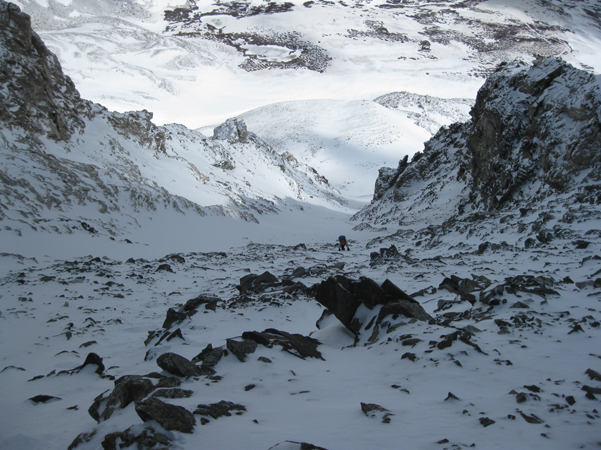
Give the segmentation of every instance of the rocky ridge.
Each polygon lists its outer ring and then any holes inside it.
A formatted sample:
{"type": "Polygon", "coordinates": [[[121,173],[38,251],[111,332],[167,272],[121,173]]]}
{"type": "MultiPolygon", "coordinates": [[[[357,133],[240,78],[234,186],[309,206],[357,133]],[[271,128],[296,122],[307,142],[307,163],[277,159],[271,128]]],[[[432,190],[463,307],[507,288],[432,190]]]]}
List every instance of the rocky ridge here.
{"type": "Polygon", "coordinates": [[[517,225],[519,234],[524,234],[527,220],[519,220],[532,214],[539,215],[540,224],[531,229],[537,233],[545,222],[545,228],[551,228],[550,220],[557,224],[556,234],[562,227],[569,233],[570,224],[598,217],[601,141],[599,109],[601,102],[601,88],[597,77],[553,57],[529,66],[521,62],[502,64],[480,90],[469,121],[442,128],[410,162],[406,157],[396,169],[383,168],[377,181],[372,204],[354,216],[354,220],[364,220],[372,224],[396,224],[409,227],[428,222],[447,229],[469,228],[469,223],[479,219],[502,220],[505,226],[517,225]]]}
{"type": "Polygon", "coordinates": [[[49,52],[37,34],[31,29],[30,18],[13,4],[2,1],[0,5],[1,37],[0,109],[2,152],[0,175],[3,183],[0,194],[4,207],[0,211],[5,231],[20,234],[24,229],[55,233],[92,232],[114,237],[127,234],[123,218],[134,217],[141,212],[163,211],[176,216],[187,212],[200,217],[210,215],[227,215],[258,223],[257,215],[267,212],[276,212],[284,197],[310,202],[313,197],[335,207],[345,202],[322,176],[290,155],[280,155],[256,135],[246,130],[243,138],[231,138],[227,131],[210,138],[176,124],[159,127],[152,123],[152,112],[113,113],[97,104],[81,99],[71,80],[63,74],[56,56],[49,52]],[[168,181],[155,170],[155,163],[179,172],[177,179],[168,181]],[[279,182],[278,187],[264,186],[264,174],[279,182]]]}

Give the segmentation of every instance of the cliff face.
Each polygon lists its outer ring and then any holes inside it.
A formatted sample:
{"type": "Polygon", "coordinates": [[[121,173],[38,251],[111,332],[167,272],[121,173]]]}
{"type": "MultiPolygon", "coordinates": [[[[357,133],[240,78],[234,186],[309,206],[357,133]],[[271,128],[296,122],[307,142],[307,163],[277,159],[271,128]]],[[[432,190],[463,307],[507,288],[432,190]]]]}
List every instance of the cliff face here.
{"type": "Polygon", "coordinates": [[[0,91],[0,120],[11,126],[16,126],[34,134],[42,134],[53,140],[67,140],[77,131],[83,128],[81,114],[89,114],[90,104],[82,100],[71,79],[63,74],[59,61],[46,47],[40,38],[31,28],[30,17],[13,4],[0,1],[0,85],[4,87],[0,91]]]}
{"type": "Polygon", "coordinates": [[[410,162],[402,160],[396,170],[381,169],[372,203],[353,218],[382,224],[389,223],[410,224],[418,222],[439,223],[471,213],[491,213],[536,205],[549,196],[567,196],[578,202],[601,203],[601,83],[599,77],[573,67],[559,59],[551,58],[537,62],[530,67],[520,62],[502,63],[480,90],[471,113],[471,121],[441,129],[410,162]]]}

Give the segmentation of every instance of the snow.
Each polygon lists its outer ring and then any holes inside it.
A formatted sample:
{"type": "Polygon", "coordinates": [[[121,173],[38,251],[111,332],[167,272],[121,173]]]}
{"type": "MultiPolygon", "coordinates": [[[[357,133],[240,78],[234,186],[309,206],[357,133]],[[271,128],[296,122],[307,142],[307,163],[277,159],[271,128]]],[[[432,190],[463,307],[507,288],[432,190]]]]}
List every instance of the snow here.
{"type": "MultiPolygon", "coordinates": [[[[242,364],[230,354],[215,367],[222,380],[216,383],[188,380],[181,387],[195,391],[191,398],[169,401],[193,409],[195,404],[226,400],[245,405],[247,411],[241,416],[224,417],[196,427],[194,435],[168,432],[179,448],[234,448],[265,449],[284,441],[310,442],[328,449],[357,448],[393,448],[400,440],[412,448],[433,448],[444,438],[452,444],[491,448],[593,448],[598,438],[596,428],[598,401],[586,400],[579,386],[593,383],[583,374],[588,368],[599,369],[599,353],[595,344],[600,329],[585,325],[582,333],[569,334],[569,322],[557,319],[566,311],[578,322],[584,315],[600,319],[598,290],[568,284],[560,288],[560,296],[523,298],[545,323],[541,328],[514,330],[508,335],[499,334],[493,319],[456,323],[457,328],[471,323],[481,330],[476,339],[486,356],[459,342],[448,349],[427,354],[428,342],[454,330],[421,322],[407,323],[374,344],[351,347],[353,339],[335,318],[328,319],[318,331],[314,325],[324,309],[312,299],[288,299],[280,306],[258,304],[232,310],[218,308],[215,312],[199,313],[180,325],[186,340],[176,340],[156,348],[159,352],[172,351],[190,359],[210,343],[215,347],[245,331],[275,328],[319,338],[324,360],[300,359],[278,349],[261,347],[242,364]],[[392,413],[390,425],[366,417],[360,410],[360,402],[380,404],[392,413]],[[518,404],[510,391],[525,392],[524,384],[541,387],[540,399],[518,404]],[[410,334],[423,339],[414,348],[401,346],[397,336],[410,334]],[[548,412],[552,404],[564,404],[567,395],[573,395],[577,402],[571,409],[548,412]],[[528,424],[517,411],[542,417],[544,424],[528,424]],[[414,362],[400,358],[405,351],[415,352],[420,358],[414,362]],[[496,423],[485,428],[478,420],[487,416],[496,423]],[[271,365],[257,360],[260,355],[273,360],[271,365]],[[445,400],[451,391],[460,400],[445,400]],[[255,389],[244,391],[248,384],[256,384],[255,389]]],[[[75,375],[51,375],[27,382],[34,377],[77,367],[89,350],[101,354],[108,372],[116,377],[159,370],[154,360],[143,361],[148,348],[143,343],[148,331],[160,327],[167,308],[202,293],[226,299],[234,294],[236,281],[246,274],[267,270],[279,276],[287,269],[308,263],[315,265],[345,261],[345,271],[382,280],[385,276],[409,291],[442,281],[438,266],[374,268],[366,266],[367,251],[354,241],[352,252],[341,253],[324,248],[326,241],[295,252],[284,246],[258,245],[225,249],[228,257],[186,253],[186,264],[172,264],[175,273],[152,272],[159,262],[150,260],[151,271],[121,260],[104,259],[90,265],[92,272],[65,272],[61,261],[46,262],[18,261],[3,254],[2,367],[4,419],[0,433],[0,445],[7,449],[66,448],[79,433],[98,427],[100,436],[77,448],[98,448],[103,435],[141,423],[131,405],[98,426],[86,412],[96,396],[113,385],[110,380],[99,378],[90,367],[75,375]],[[62,400],[35,405],[26,400],[38,394],[54,395],[62,400]],[[107,278],[99,278],[97,272],[105,272],[116,285],[105,289],[107,278]],[[24,284],[14,283],[17,273],[24,272],[24,284]],[[142,283],[129,273],[145,273],[142,283]],[[93,339],[97,342],[87,349],[80,346],[93,339]],[[41,281],[41,275],[57,277],[53,281],[41,281]],[[73,336],[66,340],[65,329],[73,329],[73,336]]],[[[537,262],[532,253],[499,252],[481,257],[465,257],[466,265],[445,265],[444,272],[464,276],[474,272],[499,279],[512,274],[541,273],[543,261],[537,262]]],[[[599,252],[598,243],[578,257],[547,258],[545,273],[559,272],[579,283],[600,268],[598,260],[587,267],[574,260],[599,252]]],[[[442,290],[419,300],[431,315],[439,299],[454,297],[442,290]]],[[[511,301],[495,309],[495,318],[512,316],[511,301]]],[[[82,262],[104,253],[101,246],[82,262]]],[[[426,251],[424,260],[434,254],[426,251]]]]}
{"type": "MultiPolygon", "coordinates": [[[[582,385],[600,386],[584,374],[588,368],[601,372],[599,259],[601,222],[574,223],[571,229],[589,242],[587,249],[575,249],[573,238],[559,238],[550,244],[527,249],[517,229],[492,220],[416,243],[410,232],[396,236],[397,223],[382,231],[356,231],[349,215],[369,202],[379,166],[396,166],[402,157],[417,152],[431,134],[404,114],[370,101],[381,95],[402,90],[447,98],[473,98],[483,80],[466,75],[475,66],[465,61],[467,45],[431,46],[442,61],[398,59],[418,53],[399,44],[382,47],[371,41],[351,45],[341,37],[350,28],[365,30],[364,19],[381,17],[375,4],[363,5],[365,17],[335,14],[321,6],[292,12],[289,19],[308,34],[319,35],[324,25],[331,31],[320,37],[336,57],[327,73],[260,71],[246,74],[236,68],[242,57],[223,45],[162,36],[161,9],[177,1],[149,2],[153,17],[133,20],[114,34],[115,20],[41,32],[84,96],[121,111],[141,107],[155,112],[158,123],[178,122],[198,129],[238,115],[262,139],[317,169],[343,193],[348,205],[336,205],[319,197],[293,198],[294,189],[278,173],[270,172],[242,145],[227,148],[236,164],[235,180],[247,179],[273,201],[279,213],[265,212],[257,223],[217,215],[177,214],[165,207],[153,212],[124,207],[119,215],[103,215],[92,205],[73,205],[69,216],[110,222],[121,231],[117,238],[78,230],[61,234],[6,221],[0,245],[0,407],[0,448],[8,450],[66,449],[80,433],[98,432],[76,449],[99,449],[105,434],[144,427],[132,403],[98,425],[87,412],[96,397],[115,386],[111,379],[98,376],[91,365],[72,375],[58,372],[78,367],[90,351],[99,354],[111,377],[160,372],[155,356],[171,351],[190,359],[211,343],[215,348],[245,332],[273,328],[318,338],[323,359],[300,359],[278,347],[259,347],[243,364],[230,353],[215,366],[219,381],[203,377],[184,379],[182,387],[194,391],[192,398],[168,401],[193,411],[196,406],[225,400],[245,405],[246,412],[200,424],[198,415],[194,434],[163,430],[177,449],[271,449],[298,449],[285,441],[306,442],[329,449],[409,448],[562,449],[599,447],[599,401],[585,398],[582,385]],[[330,276],[369,277],[380,283],[388,279],[410,294],[426,289],[426,294],[414,295],[430,315],[470,311],[483,313],[444,325],[389,317],[393,330],[382,327],[375,343],[365,333],[354,347],[354,336],[333,316],[316,325],[325,309],[311,297],[286,295],[276,290],[237,306],[239,278],[268,271],[281,279],[299,266],[315,270],[299,281],[310,287],[330,276]],[[500,306],[474,305],[439,287],[448,276],[467,278],[486,276],[496,285],[516,276],[552,277],[555,294],[544,297],[530,292],[506,293],[500,306]],[[223,300],[215,311],[202,310],[178,325],[185,339],[145,345],[149,331],[160,330],[168,308],[175,308],[202,293],[223,300]],[[430,343],[469,324],[482,330],[473,337],[484,353],[458,340],[442,351],[430,343]],[[373,265],[370,252],[394,243],[403,257],[373,265]],[[389,425],[362,413],[361,402],[381,405],[392,413],[389,425]],[[529,321],[502,334],[495,318],[510,322],[521,310],[529,321]],[[350,240],[351,252],[336,252],[336,237],[344,233],[350,240]],[[174,272],[156,271],[171,253],[183,256],[183,263],[167,258],[174,272]],[[504,242],[509,246],[477,253],[479,244],[504,242]],[[41,394],[61,399],[36,405],[28,399],[41,394]],[[528,424],[519,413],[539,416],[544,423],[528,424]],[[527,393],[528,401],[518,404],[512,391],[527,393]],[[422,340],[413,346],[402,345],[408,334],[422,340]],[[440,302],[456,302],[448,309],[437,311],[440,302]],[[487,417],[496,422],[484,428],[479,419],[487,417]],[[538,399],[525,386],[539,386],[538,399]],[[416,353],[416,361],[402,357],[406,352],[416,353]],[[519,300],[530,309],[511,308],[519,300]]],[[[158,158],[133,145],[126,149],[151,181],[207,206],[222,204],[223,192],[196,184],[193,194],[189,189],[195,178],[178,157],[205,170],[213,161],[174,138],[167,157],[158,158]]],[[[78,153],[47,142],[47,153],[101,166],[111,159],[101,151],[92,153],[92,143],[102,142],[106,132],[101,123],[89,123],[78,153]]],[[[598,70],[600,42],[587,23],[583,34],[563,35],[577,49],[571,57],[598,70]]],[[[511,19],[532,23],[522,1],[488,1],[480,6],[511,19]]],[[[449,182],[425,228],[443,221],[450,201],[461,194],[458,183],[449,182]]],[[[235,31],[261,26],[277,28],[279,15],[221,24],[235,31]]],[[[388,30],[416,34],[424,28],[415,21],[399,21],[388,30]]],[[[43,218],[55,223],[63,217],[55,211],[44,211],[43,218]]],[[[224,183],[235,179],[216,171],[211,176],[224,183]]],[[[22,176],[39,186],[35,172],[22,176]]],[[[521,220],[526,227],[535,223],[535,215],[521,220]]],[[[362,307],[360,315],[374,314],[362,307]]]]}

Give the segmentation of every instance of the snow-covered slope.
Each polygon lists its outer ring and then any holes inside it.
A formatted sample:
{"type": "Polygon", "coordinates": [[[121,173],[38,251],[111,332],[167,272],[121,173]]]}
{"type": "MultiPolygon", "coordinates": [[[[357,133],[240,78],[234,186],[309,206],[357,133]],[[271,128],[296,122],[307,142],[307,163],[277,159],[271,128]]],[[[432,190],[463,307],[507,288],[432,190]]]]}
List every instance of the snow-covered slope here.
{"type": "MultiPolygon", "coordinates": [[[[217,129],[214,136],[208,137],[179,125],[155,126],[150,112],[111,113],[101,106],[81,99],[71,80],[62,73],[60,64],[30,27],[28,17],[2,1],[2,60],[3,72],[0,111],[2,119],[0,131],[1,147],[2,205],[3,234],[17,242],[31,231],[52,235],[84,232],[109,238],[134,241],[143,224],[154,216],[162,217],[166,223],[210,216],[229,216],[259,224],[257,217],[263,214],[314,207],[346,212],[346,200],[318,173],[289,154],[279,154],[269,145],[247,129],[243,122],[231,119],[217,129]]],[[[207,227],[197,220],[198,232],[207,227]]]]}
{"type": "Polygon", "coordinates": [[[45,1],[39,0],[17,0],[17,4],[32,17],[36,29],[59,59],[85,97],[119,111],[146,109],[154,112],[159,124],[175,122],[194,128],[221,122],[244,111],[283,101],[323,99],[348,100],[370,100],[391,92],[408,92],[447,98],[474,98],[485,76],[501,61],[522,58],[529,62],[537,54],[562,57],[577,66],[601,70],[599,7],[598,1],[553,0],[469,1],[378,0],[345,2],[308,1],[265,2],[247,1],[232,2],[153,0],[96,1],[78,0],[45,1]]]}
{"type": "MultiPolygon", "coordinates": [[[[601,222],[599,202],[599,78],[554,58],[531,65],[503,64],[482,87],[469,121],[444,127],[410,163],[407,156],[396,169],[381,169],[373,204],[359,214],[362,222],[351,232],[342,198],[316,173],[290,154],[281,154],[277,145],[295,145],[300,156],[339,159],[355,145],[355,158],[386,149],[387,129],[364,114],[363,130],[344,123],[361,120],[361,108],[388,119],[410,138],[464,110],[463,102],[395,93],[372,102],[324,101],[273,105],[273,122],[302,117],[297,134],[276,133],[269,120],[269,108],[248,113],[249,129],[239,120],[229,120],[207,136],[178,125],[154,126],[148,112],[114,113],[81,98],[55,58],[31,30],[27,18],[0,1],[0,189],[0,446],[1,450],[196,449],[300,450],[510,448],[559,450],[598,447],[601,385],[601,258],[601,222]],[[350,239],[350,251],[337,251],[332,238],[342,233],[350,239]],[[271,131],[270,143],[251,133],[255,127],[271,131]],[[304,139],[319,148],[315,156],[305,150],[304,139]],[[309,120],[306,110],[322,118],[327,126],[309,120]]],[[[72,18],[74,3],[82,14],[112,12],[114,7],[142,21],[147,10],[133,2],[50,2],[44,5],[72,18]]],[[[437,7],[442,17],[475,3],[404,2],[380,5],[402,11],[437,7]]],[[[564,15],[584,6],[594,21],[595,2],[562,2],[564,15]]],[[[560,3],[531,2],[532,11],[546,10],[560,3]]],[[[510,3],[485,2],[486,7],[506,8],[510,3]]],[[[328,11],[332,4],[307,4],[313,7],[328,11]]],[[[225,18],[211,15],[213,27],[225,18]]],[[[425,15],[418,19],[432,21],[440,16],[425,15]]]]}
{"type": "Polygon", "coordinates": [[[441,126],[468,119],[473,101],[465,99],[443,99],[406,93],[392,93],[371,101],[313,100],[279,103],[255,109],[238,116],[279,152],[288,151],[301,161],[313,167],[348,198],[359,200],[356,204],[361,208],[370,199],[373,188],[373,180],[377,177],[379,168],[407,155],[411,156],[423,147],[423,142],[429,139],[441,126]]]}

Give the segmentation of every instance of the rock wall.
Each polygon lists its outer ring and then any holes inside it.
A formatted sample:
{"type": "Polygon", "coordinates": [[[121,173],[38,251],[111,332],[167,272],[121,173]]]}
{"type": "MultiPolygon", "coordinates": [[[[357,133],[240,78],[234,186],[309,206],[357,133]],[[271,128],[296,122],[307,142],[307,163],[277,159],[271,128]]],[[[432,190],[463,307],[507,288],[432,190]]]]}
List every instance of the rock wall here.
{"type": "Polygon", "coordinates": [[[578,201],[598,204],[601,200],[601,77],[575,68],[558,58],[547,58],[529,66],[522,62],[502,63],[480,89],[469,121],[442,128],[409,162],[402,160],[396,169],[382,168],[376,181],[373,203],[355,215],[353,219],[381,223],[411,224],[417,221],[435,223],[478,212],[484,213],[529,206],[553,195],[572,195],[578,201]]]}

